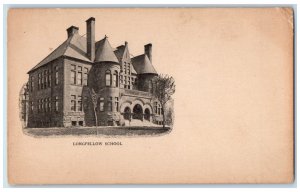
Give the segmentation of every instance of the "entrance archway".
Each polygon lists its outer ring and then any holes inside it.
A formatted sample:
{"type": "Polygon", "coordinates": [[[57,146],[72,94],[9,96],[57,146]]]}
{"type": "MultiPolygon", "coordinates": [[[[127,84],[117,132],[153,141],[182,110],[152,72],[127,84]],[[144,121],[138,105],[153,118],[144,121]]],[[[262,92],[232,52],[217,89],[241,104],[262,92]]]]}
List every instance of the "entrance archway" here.
{"type": "Polygon", "coordinates": [[[126,107],[124,110],[124,115],[123,113],[124,119],[129,120],[130,120],[130,116],[131,110],[129,107],[126,107]]]}
{"type": "Polygon", "coordinates": [[[141,105],[137,104],[136,104],[133,109],[133,114],[132,118],[134,119],[138,119],[143,120],[143,110],[141,105]]]}
{"type": "Polygon", "coordinates": [[[150,110],[147,108],[146,107],[144,116],[145,120],[150,121],[150,110]]]}

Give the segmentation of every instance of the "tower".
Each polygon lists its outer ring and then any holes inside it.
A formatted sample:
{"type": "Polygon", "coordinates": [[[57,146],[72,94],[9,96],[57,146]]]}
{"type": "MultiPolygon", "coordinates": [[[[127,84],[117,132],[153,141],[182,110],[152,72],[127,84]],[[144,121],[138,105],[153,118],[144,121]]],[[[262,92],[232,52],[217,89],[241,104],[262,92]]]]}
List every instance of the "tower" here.
{"type": "Polygon", "coordinates": [[[94,82],[93,86],[98,96],[97,107],[98,121],[100,125],[115,125],[119,124],[120,119],[119,104],[120,97],[119,96],[119,80],[120,66],[118,61],[108,40],[106,35],[102,40],[96,42],[95,46],[96,50],[94,63],[93,70],[94,82]]]}

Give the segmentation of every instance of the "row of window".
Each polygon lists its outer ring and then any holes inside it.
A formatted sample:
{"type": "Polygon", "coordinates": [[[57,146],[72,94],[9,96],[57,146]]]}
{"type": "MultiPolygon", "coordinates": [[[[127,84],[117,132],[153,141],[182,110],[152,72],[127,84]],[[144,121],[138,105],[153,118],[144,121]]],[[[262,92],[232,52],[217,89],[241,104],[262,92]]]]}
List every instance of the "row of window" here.
{"type": "MultiPolygon", "coordinates": [[[[47,89],[45,88],[51,87],[51,80],[52,74],[50,69],[46,69],[39,73],[38,74],[38,90],[43,89],[47,89]]],[[[34,80],[34,76],[32,75],[30,79],[30,91],[33,92],[34,90],[34,85],[35,87],[34,80]]],[[[54,67],[55,75],[55,85],[59,84],[58,83],[58,67],[56,66],[54,67]]]]}
{"type": "MultiPolygon", "coordinates": [[[[103,97],[102,97],[98,99],[98,103],[99,103],[96,108],[97,111],[98,109],[98,105],[99,107],[99,111],[102,112],[105,110],[105,102],[103,97]]],[[[106,110],[110,112],[112,111],[113,107],[112,105],[113,101],[113,97],[108,97],[107,99],[106,106],[106,110]]],[[[114,97],[114,101],[115,105],[114,104],[115,110],[116,111],[118,112],[119,110],[119,99],[118,97],[114,97]]]]}
{"type": "Polygon", "coordinates": [[[120,83],[124,85],[124,88],[131,89],[131,87],[133,87],[136,83],[136,79],[133,77],[122,75],[120,77],[120,83]]]}
{"type": "Polygon", "coordinates": [[[88,72],[88,68],[84,67],[83,69],[82,66],[77,66],[72,64],[71,67],[71,81],[70,79],[71,84],[76,85],[87,85],[88,72]]]}
{"type": "MultiPolygon", "coordinates": [[[[40,99],[37,100],[37,103],[33,102],[34,101],[29,102],[29,110],[30,108],[31,112],[34,112],[36,105],[37,107],[37,111],[38,113],[45,112],[45,113],[53,111],[52,110],[52,106],[51,99],[49,96],[48,98],[40,99]]],[[[58,97],[54,97],[53,99],[54,107],[54,111],[57,112],[58,112],[58,97]]]]}
{"type": "Polygon", "coordinates": [[[126,74],[130,74],[130,63],[128,63],[124,62],[123,67],[123,72],[126,74]]]}
{"type": "MultiPolygon", "coordinates": [[[[47,69],[40,73],[38,73],[38,87],[39,91],[41,89],[45,89],[51,87],[51,83],[52,77],[51,79],[52,75],[51,70],[47,69]]],[[[58,85],[58,68],[56,65],[54,68],[55,75],[55,79],[54,84],[57,85],[58,85]]]]}
{"type": "Polygon", "coordinates": [[[82,96],[77,96],[77,100],[76,97],[76,95],[71,95],[71,111],[83,111],[82,102],[82,96]]]}
{"type": "MultiPolygon", "coordinates": [[[[38,112],[51,112],[52,105],[50,97],[42,99],[38,99],[37,102],[38,112]]],[[[82,96],[71,95],[71,111],[83,111],[82,98],[82,96]]],[[[107,99],[106,106],[106,110],[109,111],[113,111],[112,104],[114,100],[115,106],[114,104],[115,110],[115,111],[119,112],[119,98],[117,97],[108,97],[107,99]]],[[[103,97],[102,97],[98,99],[98,103],[96,109],[98,111],[103,112],[105,109],[105,102],[103,97]]],[[[162,113],[162,109],[161,105],[157,102],[155,102],[154,105],[154,110],[155,114],[161,115],[162,113]]],[[[58,96],[54,97],[54,111],[58,113],[58,106],[59,108],[58,100],[58,96]]],[[[32,113],[34,110],[35,104],[32,100],[30,103],[29,101],[29,107],[32,113]]]]}
{"type": "Polygon", "coordinates": [[[159,125],[163,125],[163,121],[154,121],[154,123],[159,125]]]}
{"type": "MultiPolygon", "coordinates": [[[[115,111],[119,111],[119,98],[115,96],[113,101],[113,97],[108,97],[107,100],[106,105],[103,97],[100,97],[97,102],[96,111],[100,110],[99,111],[101,112],[105,111],[105,107],[106,107],[106,111],[112,111],[113,109],[112,103],[115,102],[114,108],[115,106],[115,111]]],[[[71,95],[71,111],[83,111],[83,109],[82,96],[71,95]]],[[[85,97],[85,104],[87,101],[87,97],[85,97]]]]}
{"type": "MultiPolygon", "coordinates": [[[[87,85],[88,72],[88,68],[84,67],[83,69],[81,66],[71,65],[71,84],[78,85],[87,85]]],[[[45,89],[51,87],[52,74],[50,69],[47,69],[39,73],[38,74],[38,90],[43,89],[45,89]]],[[[55,66],[54,69],[55,75],[55,79],[54,84],[57,85],[58,85],[59,81],[58,74],[58,66],[55,66]]],[[[32,92],[34,89],[34,76],[31,76],[30,81],[30,91],[32,92]]]]}
{"type": "Polygon", "coordinates": [[[136,82],[135,83],[135,78],[131,77],[130,76],[131,72],[130,63],[128,63],[124,62],[122,72],[124,72],[122,73],[126,75],[123,76],[123,75],[120,76],[120,80],[121,84],[125,85],[124,86],[124,88],[129,89],[131,89],[136,82]],[[124,77],[124,80],[123,78],[124,77]]]}
{"type": "Polygon", "coordinates": [[[113,71],[113,73],[109,70],[108,69],[105,73],[105,81],[106,86],[117,87],[119,86],[119,77],[120,77],[120,84],[124,85],[124,88],[130,89],[136,82],[134,77],[119,75],[121,76],[118,75],[118,71],[113,71]]]}
{"type": "Polygon", "coordinates": [[[119,86],[118,79],[119,81],[118,75],[118,71],[114,71],[112,75],[112,72],[109,70],[108,69],[105,73],[105,83],[106,81],[105,85],[108,86],[117,87],[119,86]]]}

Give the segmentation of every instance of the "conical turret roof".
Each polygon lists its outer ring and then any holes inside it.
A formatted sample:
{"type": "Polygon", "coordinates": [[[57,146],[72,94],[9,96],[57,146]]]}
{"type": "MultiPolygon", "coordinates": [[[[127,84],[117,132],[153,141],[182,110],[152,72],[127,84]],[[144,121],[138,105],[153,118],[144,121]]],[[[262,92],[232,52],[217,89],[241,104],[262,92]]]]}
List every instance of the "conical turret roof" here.
{"type": "Polygon", "coordinates": [[[134,68],[138,75],[139,74],[157,74],[157,73],[150,61],[147,55],[146,54],[142,54],[142,55],[137,56],[133,58],[132,59],[132,63],[134,68]]]}
{"type": "Polygon", "coordinates": [[[95,62],[112,62],[119,63],[117,58],[113,50],[113,49],[110,44],[107,37],[105,35],[105,38],[97,42],[95,46],[96,46],[95,62]]]}

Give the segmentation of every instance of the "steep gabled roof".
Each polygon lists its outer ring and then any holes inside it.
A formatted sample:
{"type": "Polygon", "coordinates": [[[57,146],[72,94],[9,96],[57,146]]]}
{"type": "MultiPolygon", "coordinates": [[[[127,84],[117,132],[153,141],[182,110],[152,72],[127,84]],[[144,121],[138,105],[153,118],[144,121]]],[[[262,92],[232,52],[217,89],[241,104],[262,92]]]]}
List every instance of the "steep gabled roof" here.
{"type": "Polygon", "coordinates": [[[112,62],[119,63],[119,62],[113,50],[113,49],[110,44],[107,37],[105,35],[105,38],[97,42],[96,41],[95,48],[96,46],[95,62],[102,62],[106,61],[112,62]]]}
{"type": "Polygon", "coordinates": [[[119,46],[118,46],[114,52],[119,62],[121,62],[122,59],[124,54],[125,48],[125,46],[123,45],[119,46]]]}
{"type": "MultiPolygon", "coordinates": [[[[127,43],[126,45],[122,45],[118,46],[114,52],[117,57],[119,61],[120,64],[124,56],[125,52],[127,53],[125,54],[129,54],[127,56],[130,60],[130,55],[128,50],[127,43]]],[[[131,73],[136,74],[137,74],[137,73],[134,68],[133,66],[132,69],[131,73]]]]}
{"type": "Polygon", "coordinates": [[[131,73],[136,74],[137,74],[137,73],[134,67],[132,67],[132,69],[131,73]]]}
{"type": "Polygon", "coordinates": [[[68,56],[74,58],[80,59],[80,60],[92,62],[87,58],[86,53],[87,52],[86,45],[86,38],[81,36],[78,34],[74,34],[65,41],[51,53],[44,59],[29,71],[28,73],[58,58],[61,56],[68,56]]]}
{"type": "Polygon", "coordinates": [[[134,68],[138,75],[139,74],[157,74],[156,70],[155,69],[151,63],[147,55],[146,54],[142,54],[142,55],[137,56],[133,58],[132,59],[132,63],[134,68]]]}

